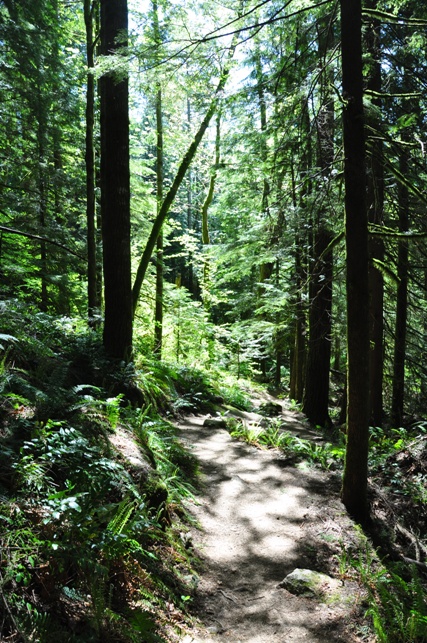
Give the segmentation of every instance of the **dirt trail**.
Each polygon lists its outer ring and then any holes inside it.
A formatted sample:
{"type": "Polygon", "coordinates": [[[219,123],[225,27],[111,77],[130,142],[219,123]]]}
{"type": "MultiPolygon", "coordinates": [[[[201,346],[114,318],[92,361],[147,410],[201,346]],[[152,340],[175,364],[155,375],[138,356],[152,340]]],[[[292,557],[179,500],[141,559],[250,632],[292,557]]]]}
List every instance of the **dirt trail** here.
{"type": "MultiPolygon", "coordinates": [[[[188,418],[181,426],[182,439],[199,459],[203,484],[197,504],[191,502],[190,511],[200,524],[200,530],[193,529],[191,535],[195,551],[202,559],[204,568],[197,591],[194,608],[203,626],[183,638],[183,642],[284,643],[314,643],[353,642],[361,640],[352,630],[360,605],[359,589],[346,581],[347,599],[328,603],[310,597],[296,596],[277,585],[297,567],[329,572],[338,566],[333,552],[339,552],[343,542],[350,546],[355,531],[338,498],[337,480],[331,474],[288,466],[278,450],[260,450],[231,438],[225,429],[203,427],[203,417],[188,418]]],[[[307,434],[307,430],[291,412],[285,411],[289,427],[300,434],[307,434]]]]}

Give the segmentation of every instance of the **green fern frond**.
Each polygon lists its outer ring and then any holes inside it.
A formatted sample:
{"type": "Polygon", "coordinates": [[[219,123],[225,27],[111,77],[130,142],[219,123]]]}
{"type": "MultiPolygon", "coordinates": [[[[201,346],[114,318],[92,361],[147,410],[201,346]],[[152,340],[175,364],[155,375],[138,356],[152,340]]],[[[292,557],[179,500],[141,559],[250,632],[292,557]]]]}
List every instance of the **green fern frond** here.
{"type": "Polygon", "coordinates": [[[116,514],[109,523],[107,527],[113,534],[117,535],[122,533],[136,508],[136,503],[134,499],[126,498],[125,497],[118,507],[116,514]]]}

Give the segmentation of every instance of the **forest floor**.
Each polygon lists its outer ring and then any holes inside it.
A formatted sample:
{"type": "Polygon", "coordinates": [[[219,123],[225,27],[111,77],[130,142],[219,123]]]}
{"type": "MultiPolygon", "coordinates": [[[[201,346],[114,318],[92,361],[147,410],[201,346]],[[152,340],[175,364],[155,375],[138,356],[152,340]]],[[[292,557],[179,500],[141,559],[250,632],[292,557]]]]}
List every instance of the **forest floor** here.
{"type": "MultiPolygon", "coordinates": [[[[361,534],[347,514],[339,498],[340,481],[336,474],[318,470],[302,463],[296,467],[277,449],[260,449],[232,438],[226,429],[203,426],[204,416],[187,417],[179,426],[182,440],[200,462],[201,486],[195,501],[187,507],[199,526],[191,528],[187,537],[200,561],[199,582],[191,610],[199,625],[180,639],[185,643],[197,642],[268,643],[320,643],[374,641],[364,616],[363,591],[354,579],[345,578],[339,560],[360,549],[361,534]],[[319,595],[297,595],[280,586],[286,575],[299,568],[323,572],[334,578],[319,595]]],[[[286,425],[284,429],[304,438],[320,439],[304,423],[302,416],[287,409],[285,402],[280,401],[283,407],[281,418],[286,425]]],[[[243,413],[244,419],[249,422],[260,420],[260,415],[243,413]]]]}

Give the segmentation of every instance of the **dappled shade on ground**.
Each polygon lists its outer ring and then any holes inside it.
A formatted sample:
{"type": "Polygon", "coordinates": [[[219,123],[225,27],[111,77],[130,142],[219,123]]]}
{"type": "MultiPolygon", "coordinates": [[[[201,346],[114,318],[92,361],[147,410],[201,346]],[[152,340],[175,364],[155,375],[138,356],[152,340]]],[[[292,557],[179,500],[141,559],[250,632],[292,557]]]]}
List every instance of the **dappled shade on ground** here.
{"type": "Polygon", "coordinates": [[[349,581],[345,582],[346,593],[324,602],[311,598],[294,596],[278,585],[286,575],[299,566],[332,573],[337,564],[335,557],[344,538],[348,544],[357,539],[353,526],[339,501],[337,481],[332,474],[283,466],[284,460],[277,451],[261,450],[231,439],[225,429],[202,426],[203,418],[188,418],[181,428],[183,440],[199,459],[203,476],[203,488],[196,502],[189,509],[202,527],[193,533],[193,542],[197,553],[201,556],[204,569],[195,599],[195,609],[208,630],[192,635],[187,641],[240,641],[248,643],[270,643],[308,641],[315,643],[361,640],[351,630],[351,620],[359,618],[360,596],[357,586],[349,581]]]}

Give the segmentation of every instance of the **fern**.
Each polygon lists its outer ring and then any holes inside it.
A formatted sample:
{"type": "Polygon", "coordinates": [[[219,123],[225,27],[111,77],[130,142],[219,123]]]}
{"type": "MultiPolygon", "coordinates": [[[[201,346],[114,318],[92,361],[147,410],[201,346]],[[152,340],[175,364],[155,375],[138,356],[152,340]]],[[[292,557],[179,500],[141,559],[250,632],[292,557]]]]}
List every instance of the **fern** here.
{"type": "Polygon", "coordinates": [[[98,637],[101,634],[108,605],[106,599],[106,581],[104,577],[98,575],[98,576],[92,578],[90,582],[90,592],[93,614],[93,625],[98,637]]]}
{"type": "Polygon", "coordinates": [[[128,498],[124,498],[122,502],[119,505],[116,513],[112,520],[108,524],[107,529],[111,531],[115,535],[121,534],[124,530],[136,508],[136,500],[128,498]]]}
{"type": "Polygon", "coordinates": [[[52,643],[55,639],[55,631],[52,617],[46,612],[39,612],[34,606],[27,602],[24,607],[22,606],[18,613],[16,621],[21,634],[25,637],[24,640],[31,641],[36,641],[39,643],[52,643]]]}
{"type": "Polygon", "coordinates": [[[156,626],[151,614],[145,611],[143,612],[136,612],[133,616],[131,621],[131,625],[134,631],[138,633],[143,638],[137,640],[142,640],[148,643],[164,643],[164,640],[155,633],[155,628],[156,626]]]}
{"type": "Polygon", "coordinates": [[[427,607],[425,599],[425,591],[420,578],[415,567],[411,571],[411,579],[408,583],[398,573],[391,571],[386,573],[382,571],[374,578],[367,573],[365,579],[370,597],[370,606],[366,613],[372,617],[375,632],[380,643],[422,643],[427,640],[427,607]]]}

